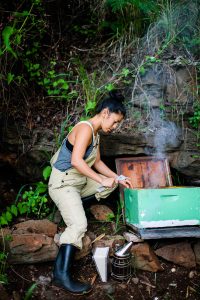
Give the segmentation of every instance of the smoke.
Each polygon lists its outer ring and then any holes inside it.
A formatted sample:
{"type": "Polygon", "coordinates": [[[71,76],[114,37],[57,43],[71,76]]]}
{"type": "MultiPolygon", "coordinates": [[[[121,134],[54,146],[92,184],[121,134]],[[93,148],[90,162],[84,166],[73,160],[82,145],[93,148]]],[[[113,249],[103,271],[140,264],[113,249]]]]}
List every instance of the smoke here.
{"type": "Polygon", "coordinates": [[[145,150],[146,154],[151,155],[152,155],[157,158],[166,158],[166,151],[171,149],[171,150],[180,146],[181,141],[180,137],[181,133],[180,127],[179,129],[174,122],[166,120],[163,119],[163,116],[159,109],[153,109],[151,117],[151,120],[148,126],[146,136],[147,139],[152,138],[153,142],[152,148],[146,147],[145,150]]]}

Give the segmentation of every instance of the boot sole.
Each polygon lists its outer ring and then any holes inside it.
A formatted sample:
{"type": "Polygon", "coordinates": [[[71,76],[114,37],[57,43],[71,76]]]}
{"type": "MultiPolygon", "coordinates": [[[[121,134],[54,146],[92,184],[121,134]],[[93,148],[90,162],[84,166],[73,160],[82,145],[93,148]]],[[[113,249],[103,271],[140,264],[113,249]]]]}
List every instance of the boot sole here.
{"type": "Polygon", "coordinates": [[[82,292],[83,293],[75,293],[68,290],[63,287],[64,286],[60,284],[54,281],[53,280],[52,284],[57,287],[61,288],[62,290],[66,292],[66,291],[73,295],[78,295],[83,296],[91,292],[92,291],[92,287],[90,290],[82,292]]]}

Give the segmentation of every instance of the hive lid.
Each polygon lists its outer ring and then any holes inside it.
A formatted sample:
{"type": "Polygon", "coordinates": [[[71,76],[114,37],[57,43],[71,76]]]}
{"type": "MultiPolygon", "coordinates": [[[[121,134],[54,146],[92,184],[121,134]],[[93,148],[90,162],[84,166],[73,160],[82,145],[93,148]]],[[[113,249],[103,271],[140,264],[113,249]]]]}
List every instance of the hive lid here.
{"type": "MultiPolygon", "coordinates": [[[[159,188],[163,187],[172,186],[172,182],[171,177],[168,161],[166,158],[144,157],[129,157],[125,158],[118,158],[115,160],[117,172],[119,175],[122,174],[128,177],[130,177],[132,184],[134,188],[159,188]]],[[[120,184],[120,191],[122,195],[123,188],[120,184]]]]}

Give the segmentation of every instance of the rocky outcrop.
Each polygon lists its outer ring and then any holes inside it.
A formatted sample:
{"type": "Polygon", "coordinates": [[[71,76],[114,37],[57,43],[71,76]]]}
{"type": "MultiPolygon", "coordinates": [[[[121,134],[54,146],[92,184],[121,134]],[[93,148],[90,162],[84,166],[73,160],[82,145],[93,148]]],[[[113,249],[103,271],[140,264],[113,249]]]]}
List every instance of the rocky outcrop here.
{"type": "Polygon", "coordinates": [[[30,220],[16,224],[12,230],[6,228],[1,230],[0,239],[0,247],[7,250],[4,251],[8,252],[8,261],[14,264],[43,262],[46,261],[53,261],[56,256],[58,251],[58,247],[55,243],[53,238],[57,230],[57,225],[49,221],[44,219],[45,220],[30,220]]]}
{"type": "MultiPolygon", "coordinates": [[[[60,231],[55,224],[47,220],[31,220],[18,223],[13,229],[6,228],[2,228],[0,234],[0,251],[2,248],[4,252],[8,253],[8,262],[14,264],[30,264],[49,261],[54,261],[58,252],[60,231]]],[[[156,250],[148,243],[141,240],[137,241],[135,240],[130,250],[132,254],[131,263],[132,267],[146,271],[155,272],[162,271],[163,269],[162,259],[167,260],[181,266],[188,268],[193,268],[200,263],[199,253],[200,243],[198,239],[192,248],[192,243],[184,241],[178,243],[164,244],[156,250]]],[[[125,236],[129,241],[129,236],[124,234],[124,236],[112,234],[108,235],[102,234],[97,236],[92,232],[87,232],[83,239],[83,248],[76,251],[75,259],[78,260],[88,255],[93,253],[96,247],[109,247],[109,256],[111,261],[113,257],[113,254],[127,243],[125,236]]]]}
{"type": "Polygon", "coordinates": [[[15,264],[28,263],[32,263],[48,261],[53,261],[55,258],[57,254],[58,250],[58,248],[54,242],[53,239],[43,234],[12,234],[12,240],[9,244],[9,248],[10,248],[9,252],[8,261],[11,263],[15,264]]]}
{"type": "Polygon", "coordinates": [[[114,214],[113,212],[108,206],[104,205],[93,205],[90,207],[90,211],[95,218],[96,220],[103,221],[110,221],[114,218],[114,214]]]}
{"type": "Polygon", "coordinates": [[[131,249],[132,257],[132,266],[135,268],[147,271],[155,272],[160,271],[164,270],[163,269],[157,257],[151,248],[148,244],[149,243],[140,243],[140,244],[133,245],[131,249]]]}
{"type": "Polygon", "coordinates": [[[187,268],[192,268],[196,266],[195,255],[190,244],[187,242],[182,242],[180,243],[172,244],[170,245],[166,245],[160,248],[155,251],[156,255],[157,255],[169,261],[171,261],[175,263],[176,264],[183,266],[187,268]]]}
{"type": "MultiPolygon", "coordinates": [[[[200,185],[200,152],[197,132],[190,125],[188,121],[188,117],[192,116],[193,107],[195,99],[195,66],[184,61],[181,57],[177,57],[173,62],[150,62],[145,68],[145,72],[138,74],[133,85],[127,88],[127,119],[117,132],[108,135],[101,133],[101,152],[103,159],[108,160],[113,159],[119,156],[163,156],[169,159],[171,167],[183,175],[190,178],[189,184],[200,185]]],[[[17,124],[11,120],[7,120],[6,126],[3,127],[0,152],[0,167],[5,166],[11,166],[16,173],[24,178],[26,182],[32,182],[41,178],[41,166],[49,163],[49,159],[56,150],[55,134],[54,130],[37,127],[30,130],[23,123],[17,124]]]]}

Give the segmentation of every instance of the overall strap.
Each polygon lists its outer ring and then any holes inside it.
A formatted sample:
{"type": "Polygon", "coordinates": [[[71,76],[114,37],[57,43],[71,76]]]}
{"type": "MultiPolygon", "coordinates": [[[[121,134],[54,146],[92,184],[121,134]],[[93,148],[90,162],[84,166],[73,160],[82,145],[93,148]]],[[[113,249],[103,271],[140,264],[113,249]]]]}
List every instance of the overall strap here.
{"type": "Polygon", "coordinates": [[[93,144],[95,141],[94,129],[92,125],[89,121],[81,121],[74,126],[74,127],[80,124],[84,124],[84,123],[90,126],[92,130],[93,140],[93,144]]]}

